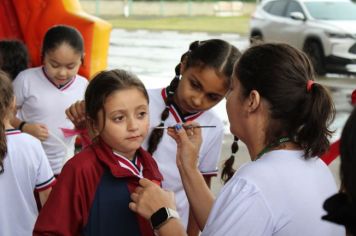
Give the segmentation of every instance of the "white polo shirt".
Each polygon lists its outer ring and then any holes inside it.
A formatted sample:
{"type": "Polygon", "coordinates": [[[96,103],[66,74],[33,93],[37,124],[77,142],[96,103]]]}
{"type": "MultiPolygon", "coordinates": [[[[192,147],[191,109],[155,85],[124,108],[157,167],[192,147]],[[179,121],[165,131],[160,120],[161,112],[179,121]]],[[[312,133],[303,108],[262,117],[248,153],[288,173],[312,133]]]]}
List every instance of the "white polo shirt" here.
{"type": "Polygon", "coordinates": [[[17,236],[32,235],[33,228],[38,215],[37,207],[34,196],[34,190],[36,189],[40,191],[52,186],[55,181],[54,176],[39,140],[29,135],[16,130],[9,130],[6,132],[7,144],[7,154],[4,160],[4,171],[0,176],[0,235],[7,236],[17,236]]]}
{"type": "Polygon", "coordinates": [[[72,104],[78,100],[83,100],[86,87],[88,82],[85,78],[78,75],[61,88],[56,87],[46,76],[42,67],[28,69],[20,73],[13,82],[15,94],[17,99],[17,106],[19,109],[17,115],[20,119],[29,123],[41,123],[47,125],[49,131],[49,135],[48,139],[42,142],[43,147],[48,158],[51,166],[55,174],[59,174],[66,158],[74,156],[74,148],[75,136],[65,138],[60,128],[74,129],[74,124],[65,116],[65,110],[72,104]]]}
{"type": "MultiPolygon", "coordinates": [[[[178,123],[183,123],[184,121],[193,120],[202,125],[215,125],[217,128],[210,128],[202,129],[202,134],[203,140],[199,155],[198,167],[202,174],[209,176],[209,175],[216,176],[218,171],[217,165],[220,158],[224,129],[222,121],[218,117],[212,110],[207,111],[202,113],[194,114],[184,117],[180,114],[176,107],[172,106],[171,105],[169,117],[165,121],[164,126],[172,126],[178,123]]],[[[162,183],[162,188],[169,190],[174,191],[176,200],[177,209],[184,225],[187,226],[189,215],[189,205],[178,169],[176,165],[176,160],[177,144],[165,131],[156,151],[153,153],[153,157],[156,161],[160,171],[164,179],[162,183]]],[[[150,111],[150,133],[153,128],[160,124],[160,116],[165,107],[164,99],[166,96],[165,89],[154,89],[148,90],[150,101],[149,107],[150,111]]],[[[142,146],[147,149],[148,145],[148,137],[142,146]]]]}
{"type": "Polygon", "coordinates": [[[239,169],[228,183],[223,187],[216,200],[202,234],[204,236],[233,236],[237,235],[266,236],[272,235],[277,236],[322,236],[345,236],[345,231],[343,227],[320,219],[325,213],[322,206],[325,200],[338,191],[332,175],[325,163],[318,158],[304,160],[303,151],[277,150],[266,153],[256,161],[246,164],[239,169]]]}

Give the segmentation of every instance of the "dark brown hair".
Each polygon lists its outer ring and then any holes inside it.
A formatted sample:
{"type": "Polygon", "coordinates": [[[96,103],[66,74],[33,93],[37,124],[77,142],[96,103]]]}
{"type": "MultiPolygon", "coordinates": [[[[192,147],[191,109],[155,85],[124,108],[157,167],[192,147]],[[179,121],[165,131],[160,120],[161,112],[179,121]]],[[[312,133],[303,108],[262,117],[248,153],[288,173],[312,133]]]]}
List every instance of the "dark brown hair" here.
{"type": "Polygon", "coordinates": [[[13,101],[14,97],[13,87],[11,82],[6,73],[0,70],[0,123],[1,121],[0,128],[0,173],[1,175],[4,171],[3,161],[7,153],[7,143],[6,136],[5,131],[6,133],[4,121],[11,111],[10,110],[11,105],[13,101]]]}
{"type": "Polygon", "coordinates": [[[347,121],[343,129],[340,141],[340,153],[341,161],[340,170],[340,174],[342,185],[346,193],[350,198],[354,205],[356,205],[356,109],[355,107],[347,121]]]}
{"type": "Polygon", "coordinates": [[[27,48],[23,42],[16,40],[3,40],[1,41],[0,42],[0,69],[8,73],[9,75],[11,80],[14,80],[19,73],[24,70],[28,68],[29,62],[29,57],[28,53],[27,48]]]}
{"type": "Polygon", "coordinates": [[[44,37],[42,45],[42,59],[44,58],[45,54],[56,49],[64,43],[66,43],[72,47],[74,51],[78,52],[82,57],[82,61],[83,60],[84,54],[84,43],[83,38],[81,34],[76,28],[66,25],[56,25],[50,28],[49,28],[44,37]]]}
{"type": "MultiPolygon", "coordinates": [[[[166,106],[161,115],[161,123],[157,126],[159,127],[164,125],[164,121],[169,117],[169,107],[172,103],[174,95],[178,86],[180,79],[180,67],[183,60],[185,64],[185,70],[191,67],[212,68],[220,75],[224,76],[224,83],[226,83],[226,88],[230,87],[234,64],[240,55],[240,53],[238,49],[225,41],[217,39],[212,39],[204,41],[196,41],[190,44],[189,50],[182,55],[180,62],[175,69],[175,76],[168,87],[168,92],[166,102],[165,100],[166,106]]],[[[163,134],[163,129],[154,129],[149,137],[148,146],[148,152],[153,154],[162,138],[163,134]]]]}
{"type": "Polygon", "coordinates": [[[307,91],[307,84],[309,80],[314,80],[315,73],[310,61],[305,53],[293,47],[286,44],[279,44],[267,43],[253,46],[243,53],[235,68],[235,77],[240,81],[242,89],[242,96],[247,97],[253,89],[259,92],[262,98],[266,99],[270,106],[270,119],[266,135],[265,145],[271,145],[282,136],[286,136],[290,138],[304,149],[304,153],[305,158],[321,155],[329,148],[329,138],[332,132],[328,127],[333,120],[335,115],[335,108],[331,98],[327,90],[320,84],[314,83],[309,91],[307,91]]]}
{"type": "Polygon", "coordinates": [[[114,69],[115,70],[103,71],[94,76],[94,77],[90,82],[86,90],[85,95],[85,108],[86,116],[90,122],[98,122],[98,113],[102,109],[105,115],[104,105],[107,98],[114,92],[126,89],[134,88],[142,92],[149,103],[149,98],[146,90],[143,84],[135,75],[124,70],[114,69]]]}

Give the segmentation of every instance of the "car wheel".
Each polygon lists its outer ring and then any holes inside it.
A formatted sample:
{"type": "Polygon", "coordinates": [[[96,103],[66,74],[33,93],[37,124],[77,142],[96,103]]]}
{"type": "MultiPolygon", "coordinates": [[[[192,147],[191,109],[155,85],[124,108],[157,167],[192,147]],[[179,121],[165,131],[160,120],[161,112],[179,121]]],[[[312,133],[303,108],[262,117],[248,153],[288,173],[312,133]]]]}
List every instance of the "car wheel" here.
{"type": "Polygon", "coordinates": [[[263,41],[263,37],[261,33],[259,32],[252,32],[250,36],[250,44],[252,44],[256,42],[261,42],[263,41]]]}
{"type": "Polygon", "coordinates": [[[306,52],[310,59],[313,65],[315,72],[319,75],[325,75],[326,73],[325,67],[324,64],[324,54],[322,49],[319,43],[315,41],[310,41],[306,43],[304,47],[304,51],[306,52]]]}

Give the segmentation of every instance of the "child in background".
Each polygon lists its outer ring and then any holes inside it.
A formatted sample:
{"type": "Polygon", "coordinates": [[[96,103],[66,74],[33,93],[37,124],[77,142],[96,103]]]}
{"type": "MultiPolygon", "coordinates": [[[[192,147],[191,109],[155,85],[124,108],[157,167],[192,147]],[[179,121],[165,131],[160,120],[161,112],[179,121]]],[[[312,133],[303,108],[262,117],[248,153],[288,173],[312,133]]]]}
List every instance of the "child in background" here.
{"type": "Polygon", "coordinates": [[[49,29],[45,35],[42,48],[42,54],[43,66],[28,69],[20,73],[13,83],[16,97],[17,97],[18,119],[13,120],[13,125],[21,130],[34,136],[41,140],[52,169],[57,176],[60,172],[65,159],[74,155],[74,147],[75,137],[65,137],[61,128],[72,129],[73,125],[66,117],[65,110],[68,106],[79,99],[83,98],[84,92],[88,82],[84,77],[77,75],[79,68],[83,61],[84,53],[83,39],[79,31],[74,28],[63,25],[58,25],[49,29]]]}
{"type": "Polygon", "coordinates": [[[144,177],[160,184],[162,177],[155,162],[150,154],[140,147],[148,132],[149,126],[149,100],[145,87],[137,77],[122,70],[113,70],[99,73],[91,80],[85,93],[86,111],[85,110],[88,125],[95,135],[93,143],[76,155],[66,163],[56,186],[40,214],[35,226],[34,235],[93,235],[98,236],[103,235],[107,236],[114,235],[143,235],[147,236],[154,235],[153,230],[148,221],[131,212],[128,207],[130,200],[130,193],[137,187],[139,179],[144,177]]]}
{"type": "Polygon", "coordinates": [[[39,141],[30,135],[22,133],[11,126],[10,121],[14,113],[15,107],[15,99],[12,84],[10,80],[4,72],[0,70],[0,190],[0,235],[22,236],[27,235],[31,235],[38,213],[37,207],[33,193],[35,189],[38,191],[42,206],[46,201],[48,196],[55,181],[54,177],[46,156],[39,141]]]}
{"type": "MultiPolygon", "coordinates": [[[[233,66],[240,55],[238,49],[225,41],[216,39],[203,41],[196,41],[190,44],[189,50],[182,55],[180,63],[175,67],[175,76],[169,86],[165,88],[148,90],[150,101],[150,127],[152,131],[149,139],[145,141],[143,147],[149,151],[157,162],[164,179],[162,184],[164,189],[174,191],[177,205],[177,209],[189,235],[198,235],[199,230],[192,215],[189,210],[189,205],[176,164],[176,154],[177,148],[174,140],[170,137],[161,129],[155,129],[156,127],[171,126],[177,123],[183,123],[187,121],[195,121],[203,125],[211,125],[216,127],[203,130],[203,142],[200,150],[198,168],[204,176],[207,184],[210,186],[211,177],[217,175],[217,166],[221,152],[221,148],[224,132],[223,123],[214,112],[209,110],[224,98],[231,85],[231,78],[233,71],[233,66]]],[[[78,102],[70,107],[66,112],[68,117],[79,127],[83,118],[84,103],[78,102]]]]}
{"type": "Polygon", "coordinates": [[[1,41],[0,42],[0,69],[8,73],[11,80],[14,80],[19,73],[24,70],[28,68],[29,62],[29,57],[28,52],[26,47],[21,41],[15,40],[3,40],[1,41]]]}

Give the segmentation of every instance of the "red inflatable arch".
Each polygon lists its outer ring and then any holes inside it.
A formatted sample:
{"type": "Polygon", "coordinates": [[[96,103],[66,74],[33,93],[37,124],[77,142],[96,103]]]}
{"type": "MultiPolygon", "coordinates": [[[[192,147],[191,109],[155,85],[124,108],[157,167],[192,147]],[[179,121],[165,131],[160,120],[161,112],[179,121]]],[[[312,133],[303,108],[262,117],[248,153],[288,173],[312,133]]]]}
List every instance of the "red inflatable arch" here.
{"type": "Polygon", "coordinates": [[[31,58],[31,62],[32,66],[36,66],[41,65],[41,46],[43,37],[48,28],[57,24],[66,24],[76,27],[82,33],[85,43],[85,55],[84,62],[80,69],[79,73],[88,78],[100,70],[106,69],[109,44],[109,40],[111,29],[111,25],[105,21],[86,13],[82,10],[78,0],[0,0],[0,39],[12,39],[14,38],[22,40],[28,47],[31,58]]]}

